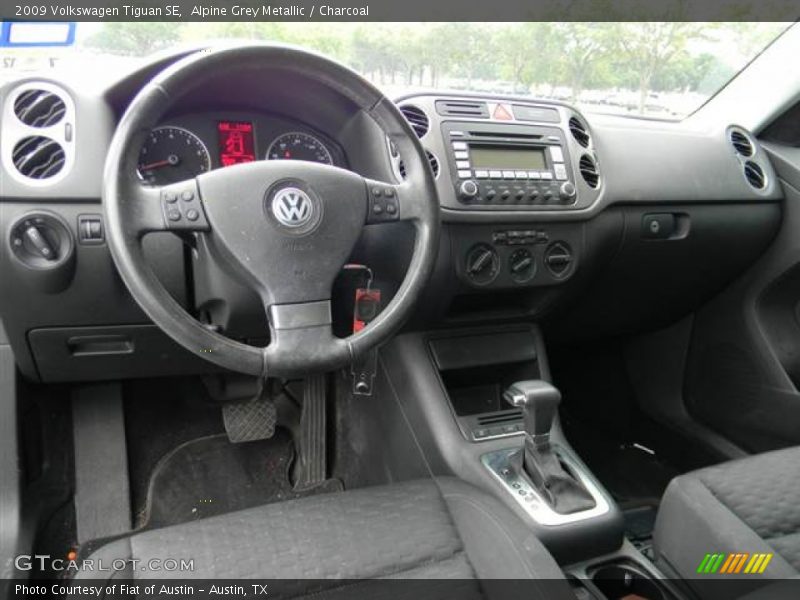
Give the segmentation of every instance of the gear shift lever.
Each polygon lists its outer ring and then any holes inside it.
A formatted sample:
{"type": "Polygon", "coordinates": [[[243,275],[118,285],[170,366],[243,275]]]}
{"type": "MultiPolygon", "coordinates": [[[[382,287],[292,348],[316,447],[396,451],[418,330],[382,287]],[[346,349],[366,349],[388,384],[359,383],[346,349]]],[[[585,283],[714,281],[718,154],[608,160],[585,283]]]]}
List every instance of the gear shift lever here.
{"type": "Polygon", "coordinates": [[[550,431],[561,399],[560,392],[553,386],[547,382],[540,380],[530,380],[515,383],[506,390],[503,395],[504,399],[512,405],[521,408],[523,412],[525,432],[532,437],[535,445],[545,444],[549,442],[550,431]]]}
{"type": "Polygon", "coordinates": [[[550,432],[561,398],[559,391],[549,383],[541,380],[529,380],[515,383],[504,392],[503,398],[512,405],[522,408],[525,428],[525,446],[511,459],[516,468],[525,472],[538,490],[558,513],[568,514],[593,508],[595,503],[592,497],[582,484],[563,468],[550,443],[550,432]]]}

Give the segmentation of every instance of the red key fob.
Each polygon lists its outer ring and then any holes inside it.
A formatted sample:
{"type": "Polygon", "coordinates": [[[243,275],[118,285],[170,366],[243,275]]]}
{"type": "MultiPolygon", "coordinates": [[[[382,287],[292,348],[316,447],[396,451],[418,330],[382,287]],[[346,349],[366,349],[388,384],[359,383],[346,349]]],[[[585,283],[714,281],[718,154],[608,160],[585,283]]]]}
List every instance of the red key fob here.
{"type": "Polygon", "coordinates": [[[381,293],[380,290],[375,289],[357,288],[355,294],[355,304],[353,322],[353,332],[356,333],[360,331],[376,317],[380,310],[381,293]]]}

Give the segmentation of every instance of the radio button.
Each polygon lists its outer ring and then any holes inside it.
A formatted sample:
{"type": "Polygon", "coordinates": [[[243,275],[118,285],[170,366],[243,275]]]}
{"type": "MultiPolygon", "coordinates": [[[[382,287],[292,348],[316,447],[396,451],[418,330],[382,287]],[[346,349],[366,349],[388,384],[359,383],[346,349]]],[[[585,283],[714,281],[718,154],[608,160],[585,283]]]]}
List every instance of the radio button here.
{"type": "Polygon", "coordinates": [[[564,162],[564,158],[563,153],[561,148],[557,146],[550,146],[550,155],[553,162],[557,162],[559,163],[564,162]]]}
{"type": "Polygon", "coordinates": [[[468,148],[467,143],[462,141],[455,141],[451,143],[454,150],[467,150],[468,148]]]}
{"type": "Polygon", "coordinates": [[[554,168],[555,178],[558,180],[567,180],[567,173],[566,168],[564,164],[554,164],[554,168]]]}
{"type": "Polygon", "coordinates": [[[460,150],[462,151],[455,151],[454,153],[455,159],[459,160],[464,159],[469,159],[469,155],[468,151],[460,150]]]}
{"type": "Polygon", "coordinates": [[[463,179],[472,177],[471,176],[471,170],[467,169],[463,169],[458,170],[458,176],[463,179]]]}
{"type": "Polygon", "coordinates": [[[527,179],[527,172],[525,171],[516,171],[515,174],[517,179],[527,179]]]}
{"type": "Polygon", "coordinates": [[[493,200],[496,195],[496,190],[495,190],[491,188],[486,191],[485,196],[485,200],[489,201],[493,200]]]}
{"type": "Polygon", "coordinates": [[[460,160],[456,161],[456,167],[459,169],[469,169],[471,165],[470,164],[469,160],[460,160]]]}
{"type": "Polygon", "coordinates": [[[502,179],[503,176],[501,171],[497,170],[490,170],[489,173],[489,177],[492,179],[502,179]]]}
{"type": "Polygon", "coordinates": [[[486,170],[476,170],[475,173],[475,177],[485,179],[489,177],[489,172],[486,170]]]}
{"type": "Polygon", "coordinates": [[[528,171],[528,178],[534,180],[539,180],[541,176],[539,172],[537,171],[528,171]]]}
{"type": "Polygon", "coordinates": [[[515,197],[517,201],[521,201],[524,197],[525,196],[525,192],[522,190],[518,190],[515,195],[515,197]]]}
{"type": "Polygon", "coordinates": [[[479,190],[478,186],[473,180],[467,179],[461,183],[460,188],[460,193],[461,197],[465,200],[471,200],[478,196],[479,190]]]}
{"type": "Polygon", "coordinates": [[[502,175],[504,179],[515,179],[515,172],[513,171],[504,171],[503,170],[502,175]]]}
{"type": "Polygon", "coordinates": [[[540,174],[542,180],[552,180],[553,178],[553,173],[548,171],[549,172],[543,172],[540,174]]]}
{"type": "Polygon", "coordinates": [[[503,190],[501,194],[501,199],[505,200],[509,198],[510,196],[510,191],[508,190],[503,190]]]}

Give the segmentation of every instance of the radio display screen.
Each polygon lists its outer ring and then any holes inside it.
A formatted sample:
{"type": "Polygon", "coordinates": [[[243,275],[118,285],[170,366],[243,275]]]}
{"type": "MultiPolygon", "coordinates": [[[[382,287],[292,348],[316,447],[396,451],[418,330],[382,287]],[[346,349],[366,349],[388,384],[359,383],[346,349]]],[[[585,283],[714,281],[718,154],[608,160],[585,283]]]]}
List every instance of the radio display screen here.
{"type": "Polygon", "coordinates": [[[255,160],[253,129],[253,124],[248,122],[236,122],[222,121],[217,123],[219,146],[219,156],[221,165],[224,167],[240,163],[251,162],[255,160]]]}
{"type": "Polygon", "coordinates": [[[478,145],[470,147],[470,157],[473,169],[489,169],[542,170],[547,168],[544,148],[488,146],[478,145]]]}

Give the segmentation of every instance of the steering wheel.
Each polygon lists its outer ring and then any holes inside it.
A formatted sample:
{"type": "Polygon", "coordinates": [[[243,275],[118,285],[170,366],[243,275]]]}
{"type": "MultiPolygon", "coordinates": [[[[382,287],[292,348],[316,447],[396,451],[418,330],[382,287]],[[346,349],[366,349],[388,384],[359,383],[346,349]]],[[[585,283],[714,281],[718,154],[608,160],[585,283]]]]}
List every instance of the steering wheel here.
{"type": "Polygon", "coordinates": [[[179,61],[155,76],[135,97],[121,119],[111,141],[104,172],[103,203],[109,249],[120,275],[136,301],[155,324],[188,350],[226,369],[257,376],[287,376],[342,367],[384,342],[404,323],[432,271],[438,249],[439,205],[435,183],[420,142],[393,102],[357,73],[322,56],[297,48],[275,45],[250,45],[197,52],[179,61]],[[406,164],[406,178],[401,184],[367,179],[353,172],[328,165],[291,160],[257,161],[213,170],[190,180],[161,187],[144,186],[136,173],[136,155],[147,135],[176,99],[224,71],[242,70],[249,76],[264,77],[287,71],[314,80],[346,97],[376,122],[398,149],[406,164]],[[207,237],[214,258],[238,273],[261,297],[270,326],[270,344],[265,348],[250,346],[218,334],[185,311],[164,288],[144,258],[141,239],[148,233],[157,231],[194,232],[207,237]],[[415,226],[416,238],[408,271],[394,298],[368,327],[347,338],[336,338],[332,332],[331,293],[333,282],[350,255],[364,226],[408,220],[415,226]]]}

